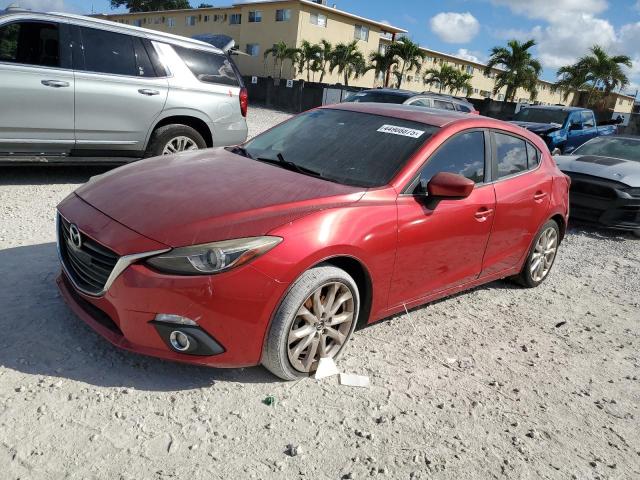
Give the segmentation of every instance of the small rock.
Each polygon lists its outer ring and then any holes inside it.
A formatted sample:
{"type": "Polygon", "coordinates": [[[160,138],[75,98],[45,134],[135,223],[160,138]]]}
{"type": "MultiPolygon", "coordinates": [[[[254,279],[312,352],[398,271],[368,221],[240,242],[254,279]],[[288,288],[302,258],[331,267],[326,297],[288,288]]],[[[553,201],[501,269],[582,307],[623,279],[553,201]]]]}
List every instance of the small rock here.
{"type": "Polygon", "coordinates": [[[522,351],[524,352],[528,352],[529,350],[527,345],[525,344],[524,343],[521,347],[522,351]]]}
{"type": "Polygon", "coordinates": [[[286,448],[285,452],[288,456],[293,457],[297,456],[302,451],[301,447],[292,444],[288,444],[286,448]]]}

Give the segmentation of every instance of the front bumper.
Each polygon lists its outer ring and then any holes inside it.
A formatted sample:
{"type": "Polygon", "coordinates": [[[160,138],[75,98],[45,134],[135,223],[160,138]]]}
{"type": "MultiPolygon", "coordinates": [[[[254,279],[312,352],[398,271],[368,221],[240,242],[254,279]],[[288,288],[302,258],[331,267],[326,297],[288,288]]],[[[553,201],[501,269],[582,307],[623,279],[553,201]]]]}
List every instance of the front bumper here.
{"type": "Polygon", "coordinates": [[[570,195],[571,218],[577,220],[602,226],[608,228],[624,230],[635,230],[640,229],[640,198],[630,198],[621,192],[617,183],[601,179],[573,174],[570,195]]]}
{"type": "MultiPolygon", "coordinates": [[[[222,367],[240,367],[260,364],[263,343],[272,313],[289,285],[278,282],[248,265],[214,276],[182,276],[161,274],[140,262],[131,264],[115,278],[107,291],[100,295],[92,295],[77,289],[64,269],[56,281],[63,297],[73,311],[99,334],[119,348],[165,359],[195,364],[222,367]],[[154,320],[158,313],[184,316],[197,322],[200,329],[220,347],[213,355],[177,352],[168,345],[166,336],[154,320]]],[[[61,213],[76,224],[82,233],[112,249],[120,255],[131,254],[133,248],[121,243],[104,240],[113,238],[112,228],[100,229],[95,227],[109,225],[104,215],[76,197],[60,207],[61,213]]],[[[132,235],[133,244],[139,245],[140,239],[132,235]]],[[[123,229],[118,223],[114,228],[123,229]]]]}

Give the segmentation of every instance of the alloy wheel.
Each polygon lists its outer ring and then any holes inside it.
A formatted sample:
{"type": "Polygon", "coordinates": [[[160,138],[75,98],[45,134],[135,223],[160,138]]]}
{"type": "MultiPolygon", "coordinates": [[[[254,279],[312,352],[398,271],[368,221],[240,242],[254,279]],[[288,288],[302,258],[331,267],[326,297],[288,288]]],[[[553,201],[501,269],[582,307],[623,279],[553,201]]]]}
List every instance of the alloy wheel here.
{"type": "Polygon", "coordinates": [[[556,254],[558,245],[558,235],[555,228],[549,227],[541,234],[535,246],[530,264],[530,271],[533,281],[540,282],[546,277],[550,270],[556,254]]]}
{"type": "Polygon", "coordinates": [[[347,285],[341,282],[330,282],[316,289],[301,305],[291,326],[288,337],[288,357],[291,364],[295,369],[301,372],[309,372],[315,370],[321,357],[334,357],[339,353],[349,336],[353,325],[355,304],[352,292],[347,285]]]}
{"type": "Polygon", "coordinates": [[[194,150],[198,150],[198,146],[194,140],[186,136],[179,136],[171,139],[167,143],[163,149],[162,155],[167,155],[185,151],[194,150]]]}

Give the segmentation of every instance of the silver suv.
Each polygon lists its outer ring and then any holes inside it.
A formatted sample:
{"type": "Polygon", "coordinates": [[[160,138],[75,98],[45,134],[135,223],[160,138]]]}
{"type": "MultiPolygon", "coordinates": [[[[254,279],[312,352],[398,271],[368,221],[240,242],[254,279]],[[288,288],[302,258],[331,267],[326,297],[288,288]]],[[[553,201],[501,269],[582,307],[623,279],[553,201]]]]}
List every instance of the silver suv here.
{"type": "Polygon", "coordinates": [[[200,41],[88,17],[7,9],[0,16],[0,162],[20,163],[39,162],[118,163],[140,158],[209,147],[240,144],[246,140],[247,93],[235,64],[224,51],[200,41]]]}

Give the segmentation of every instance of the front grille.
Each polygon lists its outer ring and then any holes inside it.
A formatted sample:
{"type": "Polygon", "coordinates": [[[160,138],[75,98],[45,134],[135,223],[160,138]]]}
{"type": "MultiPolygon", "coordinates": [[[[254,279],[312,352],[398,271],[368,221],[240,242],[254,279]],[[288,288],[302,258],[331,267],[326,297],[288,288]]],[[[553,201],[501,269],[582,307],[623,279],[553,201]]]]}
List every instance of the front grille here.
{"type": "Polygon", "coordinates": [[[67,279],[65,276],[63,280],[70,294],[79,306],[93,318],[96,321],[109,330],[121,336],[123,335],[122,331],[109,315],[97,307],[87,301],[79,295],[67,279]]]}
{"type": "Polygon", "coordinates": [[[619,182],[610,181],[587,175],[577,174],[570,172],[569,175],[572,180],[570,189],[572,193],[577,193],[609,200],[619,198],[616,190],[627,187],[619,182]]]}
{"type": "Polygon", "coordinates": [[[88,294],[98,294],[102,292],[112,271],[118,260],[118,255],[81,233],[81,247],[77,247],[71,242],[70,235],[71,223],[58,214],[58,242],[61,259],[67,272],[77,287],[88,294]]]}

